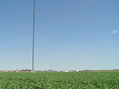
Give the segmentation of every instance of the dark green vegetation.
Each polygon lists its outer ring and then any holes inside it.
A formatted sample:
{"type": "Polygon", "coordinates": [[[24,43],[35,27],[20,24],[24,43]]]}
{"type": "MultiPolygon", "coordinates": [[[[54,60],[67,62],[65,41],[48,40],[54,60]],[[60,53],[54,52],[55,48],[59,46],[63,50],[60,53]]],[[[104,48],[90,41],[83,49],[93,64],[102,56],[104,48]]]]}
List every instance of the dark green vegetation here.
{"type": "Polygon", "coordinates": [[[0,75],[0,89],[119,89],[119,72],[83,72],[75,73],[77,72],[63,73],[45,73],[23,73],[7,72],[8,73],[1,72],[0,75]]]}

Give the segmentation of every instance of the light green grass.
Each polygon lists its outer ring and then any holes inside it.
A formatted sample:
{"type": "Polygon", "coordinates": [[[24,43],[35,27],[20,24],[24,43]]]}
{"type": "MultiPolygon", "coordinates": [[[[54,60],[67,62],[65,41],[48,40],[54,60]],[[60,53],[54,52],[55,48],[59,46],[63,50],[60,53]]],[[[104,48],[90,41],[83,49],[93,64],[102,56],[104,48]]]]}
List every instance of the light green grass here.
{"type": "Polygon", "coordinates": [[[7,72],[5,73],[1,72],[0,75],[0,89],[119,89],[119,72],[76,72],[62,73],[64,72],[58,73],[27,73],[23,73],[7,72]]]}

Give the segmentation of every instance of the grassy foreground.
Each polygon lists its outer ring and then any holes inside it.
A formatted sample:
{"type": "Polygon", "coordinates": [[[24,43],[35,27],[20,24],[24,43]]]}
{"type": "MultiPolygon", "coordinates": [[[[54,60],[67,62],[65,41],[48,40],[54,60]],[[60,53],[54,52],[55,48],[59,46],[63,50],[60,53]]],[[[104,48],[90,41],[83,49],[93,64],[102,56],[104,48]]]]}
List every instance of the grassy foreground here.
{"type": "Polygon", "coordinates": [[[7,72],[6,73],[2,72],[0,74],[0,89],[119,89],[119,72],[79,72],[59,73],[27,73],[23,73],[7,72]]]}

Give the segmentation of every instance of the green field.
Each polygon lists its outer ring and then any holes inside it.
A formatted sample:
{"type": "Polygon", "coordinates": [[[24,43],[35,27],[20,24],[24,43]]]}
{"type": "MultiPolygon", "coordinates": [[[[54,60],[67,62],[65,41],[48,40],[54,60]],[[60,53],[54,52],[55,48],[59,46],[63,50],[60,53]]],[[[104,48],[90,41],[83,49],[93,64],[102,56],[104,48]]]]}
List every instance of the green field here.
{"type": "Polygon", "coordinates": [[[119,72],[70,72],[64,73],[66,72],[56,73],[47,73],[49,72],[43,73],[23,73],[7,72],[0,72],[0,89],[119,89],[119,72]]]}

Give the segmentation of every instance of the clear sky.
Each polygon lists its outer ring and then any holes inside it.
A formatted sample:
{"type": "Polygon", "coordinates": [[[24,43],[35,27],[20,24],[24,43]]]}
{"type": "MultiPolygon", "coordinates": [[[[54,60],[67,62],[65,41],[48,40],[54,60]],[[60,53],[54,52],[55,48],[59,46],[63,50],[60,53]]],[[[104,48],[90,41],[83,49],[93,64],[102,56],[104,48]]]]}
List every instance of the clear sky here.
{"type": "MultiPolygon", "coordinates": [[[[86,69],[119,69],[119,0],[36,0],[36,21],[35,44],[35,70],[42,70],[53,69],[57,70],[86,69]]],[[[32,36],[32,12],[33,0],[0,0],[0,70],[4,70],[27,69],[31,69],[31,54],[32,40],[31,42],[32,36]]]]}

